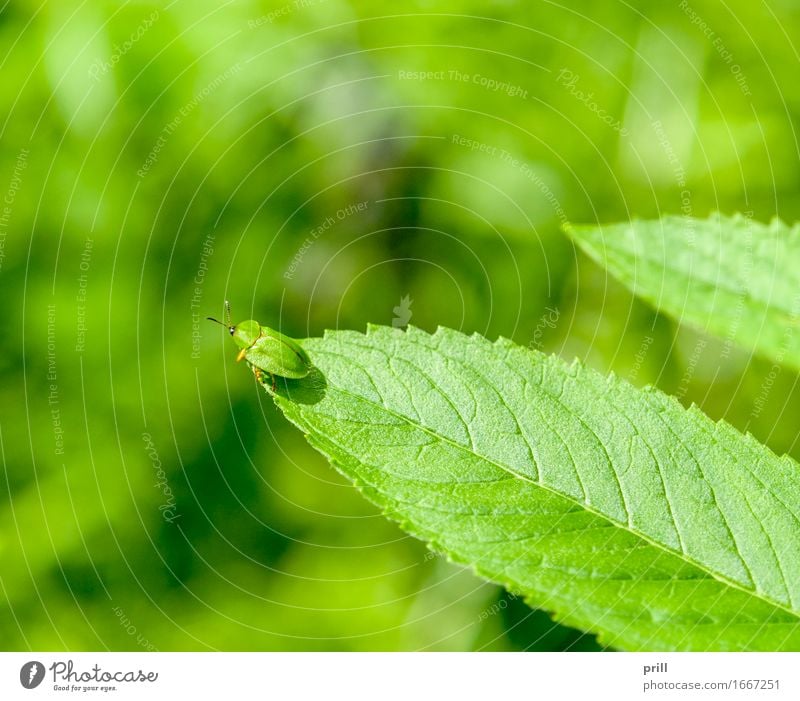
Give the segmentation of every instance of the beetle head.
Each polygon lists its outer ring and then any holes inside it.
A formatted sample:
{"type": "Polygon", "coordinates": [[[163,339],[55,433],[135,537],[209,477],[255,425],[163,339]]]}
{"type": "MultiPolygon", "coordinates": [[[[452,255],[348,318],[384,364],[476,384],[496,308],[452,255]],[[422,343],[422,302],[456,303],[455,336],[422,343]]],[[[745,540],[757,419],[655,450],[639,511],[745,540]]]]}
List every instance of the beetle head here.
{"type": "Polygon", "coordinates": [[[261,334],[261,328],[259,323],[254,320],[247,320],[235,325],[231,322],[230,304],[226,299],[225,303],[226,319],[226,324],[212,317],[207,317],[207,319],[224,326],[232,336],[235,342],[240,348],[247,349],[254,345],[261,334]]]}
{"type": "Polygon", "coordinates": [[[236,344],[241,348],[245,349],[249,348],[255,344],[261,334],[261,326],[256,320],[246,320],[228,328],[236,344]]]}

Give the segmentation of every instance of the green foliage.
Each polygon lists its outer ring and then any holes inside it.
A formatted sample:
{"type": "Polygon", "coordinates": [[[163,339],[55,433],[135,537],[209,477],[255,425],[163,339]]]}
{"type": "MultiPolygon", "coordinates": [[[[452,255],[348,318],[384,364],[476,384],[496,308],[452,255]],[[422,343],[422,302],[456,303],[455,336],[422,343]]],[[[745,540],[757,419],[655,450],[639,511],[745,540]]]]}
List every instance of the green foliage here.
{"type": "Polygon", "coordinates": [[[0,198],[0,266],[3,303],[0,329],[0,640],[5,650],[85,650],[536,650],[598,649],[594,637],[557,624],[517,599],[502,609],[507,593],[431,553],[378,512],[304,440],[235,360],[236,348],[204,316],[220,316],[229,297],[239,320],[252,317],[292,337],[321,336],[323,329],[409,322],[430,331],[441,325],[536,347],[670,392],[799,459],[800,381],[785,368],[776,380],[769,363],[708,344],[695,362],[693,331],[675,326],[598,267],[580,260],[559,228],[563,221],[619,221],[680,211],[689,192],[691,212],[733,211],[745,201],[757,220],[800,220],[796,45],[800,16],[792,3],[692,0],[687,4],[716,33],[710,39],[679,3],[510,3],[371,0],[192,2],[11,2],[0,13],[0,198]]]}
{"type": "Polygon", "coordinates": [[[604,643],[631,650],[800,650],[800,472],[795,461],[779,457],[723,422],[715,423],[695,408],[688,410],[656,389],[640,390],[621,380],[500,340],[496,343],[441,328],[433,335],[372,326],[366,335],[341,330],[303,343],[318,372],[308,380],[284,381],[275,400],[286,415],[331,462],[402,527],[487,578],[524,595],[532,605],[552,610],[559,620],[598,633],[604,643]]]}
{"type": "Polygon", "coordinates": [[[597,226],[565,226],[566,230],[581,248],[637,294],[668,315],[760,353],[773,360],[800,370],[800,223],[790,228],[777,219],[767,226],[740,215],[729,217],[716,215],[704,220],[669,216],[656,220],[597,226]]]}

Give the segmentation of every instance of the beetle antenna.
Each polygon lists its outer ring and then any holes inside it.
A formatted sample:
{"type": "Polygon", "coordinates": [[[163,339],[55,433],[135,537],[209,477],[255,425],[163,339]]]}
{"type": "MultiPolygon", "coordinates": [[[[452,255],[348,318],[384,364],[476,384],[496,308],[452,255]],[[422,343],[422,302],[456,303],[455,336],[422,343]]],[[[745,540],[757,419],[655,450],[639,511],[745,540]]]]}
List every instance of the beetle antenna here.
{"type": "Polygon", "coordinates": [[[206,317],[206,319],[221,325],[227,329],[232,336],[235,331],[235,327],[229,324],[226,324],[212,317],[206,317]]]}
{"type": "Polygon", "coordinates": [[[231,324],[231,313],[230,302],[227,300],[225,300],[225,305],[227,324],[230,328],[231,324]]]}

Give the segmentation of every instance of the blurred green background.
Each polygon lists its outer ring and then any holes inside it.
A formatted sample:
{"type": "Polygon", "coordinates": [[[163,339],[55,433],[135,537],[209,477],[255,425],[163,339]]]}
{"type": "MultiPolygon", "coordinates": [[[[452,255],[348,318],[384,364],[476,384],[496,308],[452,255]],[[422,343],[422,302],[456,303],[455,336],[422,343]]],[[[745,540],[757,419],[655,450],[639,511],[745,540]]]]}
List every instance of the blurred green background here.
{"type": "Polygon", "coordinates": [[[623,375],[640,386],[651,382],[799,458],[797,377],[785,369],[759,405],[772,365],[657,316],[574,248],[559,230],[563,221],[606,222],[668,214],[749,211],[757,219],[800,219],[798,139],[800,11],[790,0],[554,3],[300,0],[287,2],[11,2],[0,11],[0,154],[0,282],[3,292],[0,414],[0,640],[4,649],[197,650],[594,650],[598,644],[427,550],[384,518],[315,453],[260,392],[222,329],[202,320],[230,299],[237,319],[254,317],[299,339],[332,328],[364,329],[367,323],[450,327],[508,338],[623,375]]]}

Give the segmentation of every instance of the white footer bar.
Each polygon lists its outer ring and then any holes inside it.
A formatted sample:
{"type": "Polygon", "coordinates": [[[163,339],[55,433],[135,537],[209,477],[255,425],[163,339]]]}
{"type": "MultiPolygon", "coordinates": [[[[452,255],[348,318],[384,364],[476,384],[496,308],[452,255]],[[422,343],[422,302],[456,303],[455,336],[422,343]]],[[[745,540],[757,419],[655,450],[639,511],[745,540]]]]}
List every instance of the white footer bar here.
{"type": "Polygon", "coordinates": [[[565,698],[610,699],[624,701],[631,699],[729,699],[744,700],[800,699],[800,653],[295,653],[36,653],[0,653],[0,699],[48,699],[53,698],[166,699],[221,698],[227,701],[246,699],[280,699],[414,701],[449,699],[490,701],[512,698],[516,701],[565,698]]]}

